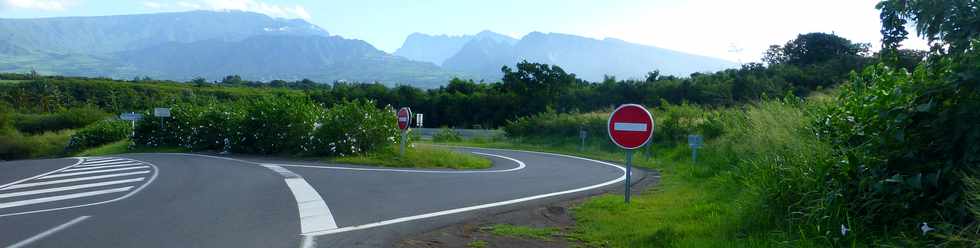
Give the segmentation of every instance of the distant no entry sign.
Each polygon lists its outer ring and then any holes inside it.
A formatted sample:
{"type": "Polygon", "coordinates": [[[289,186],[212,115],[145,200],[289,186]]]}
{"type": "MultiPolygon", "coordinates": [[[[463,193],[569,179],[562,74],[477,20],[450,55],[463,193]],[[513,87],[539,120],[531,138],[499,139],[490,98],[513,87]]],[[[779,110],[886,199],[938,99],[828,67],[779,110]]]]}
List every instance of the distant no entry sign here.
{"type": "Polygon", "coordinates": [[[399,129],[403,130],[407,130],[409,128],[411,120],[411,112],[410,108],[406,107],[403,107],[397,112],[398,124],[399,129]]]}
{"type": "Polygon", "coordinates": [[[607,126],[609,135],[612,141],[618,146],[624,149],[635,149],[640,147],[647,143],[652,136],[654,127],[653,117],[643,106],[635,104],[624,104],[613,111],[609,118],[607,126]]]}

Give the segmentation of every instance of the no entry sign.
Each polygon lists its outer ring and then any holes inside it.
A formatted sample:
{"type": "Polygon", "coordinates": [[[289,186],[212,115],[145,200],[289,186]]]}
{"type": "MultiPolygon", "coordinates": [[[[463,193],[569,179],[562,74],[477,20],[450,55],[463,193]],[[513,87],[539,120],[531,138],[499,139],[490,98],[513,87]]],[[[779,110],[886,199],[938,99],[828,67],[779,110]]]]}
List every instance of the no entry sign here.
{"type": "Polygon", "coordinates": [[[402,107],[397,113],[398,125],[399,129],[403,130],[407,130],[409,128],[411,120],[411,112],[410,108],[406,107],[402,107]]]}
{"type": "Polygon", "coordinates": [[[618,146],[624,149],[635,149],[641,147],[649,141],[653,133],[654,125],[652,115],[643,106],[635,104],[626,104],[617,108],[610,116],[607,125],[609,135],[612,141],[618,146]]]}

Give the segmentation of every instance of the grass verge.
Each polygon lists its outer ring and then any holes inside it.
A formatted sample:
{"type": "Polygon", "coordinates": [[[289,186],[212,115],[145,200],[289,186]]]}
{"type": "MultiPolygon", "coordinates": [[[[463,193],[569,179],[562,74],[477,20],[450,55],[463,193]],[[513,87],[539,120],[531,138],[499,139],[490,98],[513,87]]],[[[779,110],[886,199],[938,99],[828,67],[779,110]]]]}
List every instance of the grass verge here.
{"type": "Polygon", "coordinates": [[[372,165],[388,167],[413,168],[440,168],[463,169],[484,169],[489,168],[493,165],[489,159],[468,153],[464,153],[445,148],[422,144],[419,144],[406,149],[405,157],[399,156],[399,147],[393,146],[374,152],[361,155],[353,156],[330,158],[329,161],[335,163],[357,164],[362,165],[372,165]]]}
{"type": "Polygon", "coordinates": [[[505,224],[497,224],[490,227],[490,232],[495,235],[501,236],[530,239],[550,240],[555,236],[560,236],[562,232],[557,228],[538,228],[505,224]]]}
{"type": "MultiPolygon", "coordinates": [[[[634,166],[658,170],[662,176],[660,185],[632,198],[631,204],[627,205],[620,194],[608,194],[592,198],[573,208],[576,225],[568,237],[596,247],[771,247],[775,246],[818,247],[809,241],[796,239],[786,234],[744,225],[744,208],[737,207],[751,200],[752,194],[747,193],[730,172],[717,172],[706,166],[691,163],[689,149],[683,145],[666,147],[654,147],[650,156],[638,151],[634,156],[634,166]]],[[[557,141],[546,145],[533,145],[537,142],[515,142],[506,140],[497,142],[469,141],[442,143],[449,145],[512,149],[558,153],[621,163],[625,160],[625,152],[599,149],[596,145],[581,152],[574,142],[557,141]]],[[[509,231],[528,231],[515,228],[503,228],[509,231]]]]}
{"type": "Polygon", "coordinates": [[[145,147],[131,148],[131,141],[127,139],[119,141],[93,148],[84,150],[74,155],[77,156],[101,156],[128,153],[140,153],[163,152],[189,152],[189,150],[185,148],[173,147],[167,147],[149,148],[145,147]]]}

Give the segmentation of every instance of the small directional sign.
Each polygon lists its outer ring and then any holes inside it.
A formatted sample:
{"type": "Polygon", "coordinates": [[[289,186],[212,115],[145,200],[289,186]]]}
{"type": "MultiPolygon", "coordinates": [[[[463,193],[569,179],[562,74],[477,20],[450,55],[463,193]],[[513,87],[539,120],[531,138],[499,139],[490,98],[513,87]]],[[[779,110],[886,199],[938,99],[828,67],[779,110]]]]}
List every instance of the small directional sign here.
{"type": "Polygon", "coordinates": [[[157,117],[171,117],[171,109],[169,108],[155,108],[154,111],[154,116],[157,117]]]}
{"type": "Polygon", "coordinates": [[[398,112],[397,115],[398,121],[398,125],[399,129],[403,130],[407,130],[410,126],[412,114],[410,108],[406,107],[402,107],[398,112]]]}
{"type": "Polygon", "coordinates": [[[649,141],[653,134],[654,124],[652,115],[642,106],[635,104],[625,104],[616,109],[610,116],[608,123],[608,132],[611,139],[616,145],[622,148],[631,150],[641,147],[649,141]]]}
{"type": "Polygon", "coordinates": [[[137,121],[142,119],[143,115],[138,113],[132,112],[128,113],[124,113],[120,114],[119,118],[122,120],[131,121],[137,121]]]}
{"type": "Polygon", "coordinates": [[[688,135],[689,146],[693,148],[699,148],[703,146],[703,136],[699,135],[688,135]]]}

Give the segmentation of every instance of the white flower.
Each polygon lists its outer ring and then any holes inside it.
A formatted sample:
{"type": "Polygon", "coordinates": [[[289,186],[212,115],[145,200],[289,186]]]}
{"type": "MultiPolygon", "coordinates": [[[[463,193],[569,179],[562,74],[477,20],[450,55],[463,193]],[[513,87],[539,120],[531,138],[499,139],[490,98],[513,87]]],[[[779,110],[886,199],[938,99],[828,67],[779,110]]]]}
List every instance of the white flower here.
{"type": "Polygon", "coordinates": [[[920,229],[923,233],[923,235],[925,235],[929,232],[935,230],[935,229],[929,226],[927,226],[929,225],[925,222],[924,221],[920,227],[920,229]]]}
{"type": "Polygon", "coordinates": [[[840,231],[842,236],[846,236],[847,232],[851,229],[848,229],[848,228],[844,226],[846,225],[841,224],[841,229],[840,231]]]}

